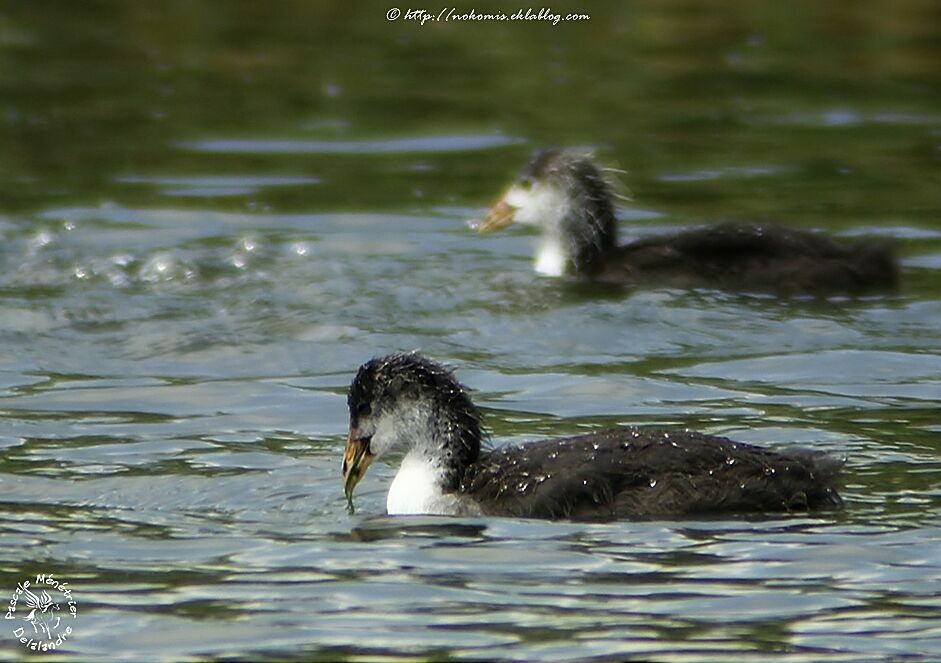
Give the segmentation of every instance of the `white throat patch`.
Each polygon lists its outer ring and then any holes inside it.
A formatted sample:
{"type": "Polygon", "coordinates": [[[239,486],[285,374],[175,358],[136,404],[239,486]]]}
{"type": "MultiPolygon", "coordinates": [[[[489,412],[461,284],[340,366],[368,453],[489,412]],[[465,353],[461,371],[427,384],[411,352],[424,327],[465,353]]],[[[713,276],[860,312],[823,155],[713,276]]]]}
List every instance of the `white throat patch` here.
{"type": "Polygon", "coordinates": [[[536,272],[546,276],[557,277],[562,276],[565,272],[568,260],[568,256],[562,240],[555,236],[546,235],[540,241],[536,256],[535,267],[536,272]]]}
{"type": "Polygon", "coordinates": [[[440,471],[419,452],[411,451],[403,459],[400,467],[389,489],[387,500],[387,514],[392,515],[414,515],[423,514],[450,515],[456,512],[455,498],[442,493],[439,487],[440,471]]]}

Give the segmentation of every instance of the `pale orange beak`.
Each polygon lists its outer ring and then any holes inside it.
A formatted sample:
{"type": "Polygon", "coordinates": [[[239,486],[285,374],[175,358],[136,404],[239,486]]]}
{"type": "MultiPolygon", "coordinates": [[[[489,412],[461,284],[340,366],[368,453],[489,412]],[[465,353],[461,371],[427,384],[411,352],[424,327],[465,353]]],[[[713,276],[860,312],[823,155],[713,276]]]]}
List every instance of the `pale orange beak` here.
{"type": "Polygon", "coordinates": [[[477,229],[479,233],[483,234],[499,230],[513,223],[516,208],[506,202],[505,198],[501,198],[489,211],[487,215],[479,225],[477,229]]]}
{"type": "Polygon", "coordinates": [[[350,430],[347,441],[342,466],[345,493],[348,503],[348,507],[350,514],[354,513],[354,507],[352,497],[354,488],[365,473],[368,467],[372,463],[374,456],[369,449],[370,438],[358,439],[354,437],[354,431],[350,430]]]}

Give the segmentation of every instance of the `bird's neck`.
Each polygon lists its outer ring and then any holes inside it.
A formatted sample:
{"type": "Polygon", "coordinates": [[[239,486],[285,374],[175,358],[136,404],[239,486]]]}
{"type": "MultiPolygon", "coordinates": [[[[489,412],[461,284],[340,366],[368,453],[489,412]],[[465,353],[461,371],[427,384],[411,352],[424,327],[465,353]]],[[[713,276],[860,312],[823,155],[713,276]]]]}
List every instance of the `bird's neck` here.
{"type": "Polygon", "coordinates": [[[571,258],[568,240],[558,232],[546,234],[540,239],[535,262],[535,271],[545,276],[556,277],[562,276],[570,268],[571,258]]]}
{"type": "Polygon", "coordinates": [[[596,197],[584,192],[575,196],[562,217],[544,233],[537,255],[536,270],[540,273],[552,276],[559,276],[567,272],[590,275],[601,267],[605,254],[616,247],[617,239],[616,218],[608,194],[596,197]]]}
{"type": "Polygon", "coordinates": [[[457,513],[455,493],[467,467],[478,461],[482,434],[478,413],[462,389],[455,385],[442,394],[440,398],[425,402],[414,410],[423,412],[424,425],[419,434],[411,433],[408,449],[388,493],[387,508],[389,514],[414,514],[457,513]]]}
{"type": "Polygon", "coordinates": [[[389,515],[439,514],[444,515],[454,513],[454,495],[448,493],[445,487],[447,470],[441,464],[418,449],[413,449],[403,459],[400,467],[390,487],[387,498],[387,511],[389,515]]]}

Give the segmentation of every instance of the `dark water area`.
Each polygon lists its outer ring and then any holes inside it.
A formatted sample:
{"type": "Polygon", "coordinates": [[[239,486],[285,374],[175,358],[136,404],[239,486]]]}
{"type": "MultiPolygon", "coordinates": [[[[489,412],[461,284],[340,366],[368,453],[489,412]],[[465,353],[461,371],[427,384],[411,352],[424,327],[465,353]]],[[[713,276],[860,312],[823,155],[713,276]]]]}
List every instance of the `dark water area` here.
{"type": "MultiPolygon", "coordinates": [[[[63,657],[100,660],[271,659],[670,660],[930,660],[941,654],[941,4],[914,0],[823,3],[605,2],[551,7],[554,13],[587,12],[582,21],[388,20],[392,2],[179,2],[0,2],[0,594],[6,615],[18,584],[45,572],[68,581],[78,609],[63,657]],[[628,424],[687,427],[775,447],[798,444],[847,457],[843,511],[807,515],[583,524],[490,518],[386,517],[384,497],[395,468],[377,463],[357,490],[357,515],[348,515],[339,474],[348,420],[344,395],[357,366],[372,356],[416,348],[455,367],[481,407],[495,445],[628,424]],[[629,199],[619,210],[622,239],[729,219],[780,222],[845,238],[882,238],[896,243],[903,271],[900,292],[851,300],[782,300],[701,290],[575,288],[532,272],[533,235],[523,229],[481,237],[469,229],[538,146],[588,146],[621,174],[629,199]]],[[[11,619],[0,620],[0,659],[28,656],[14,630],[32,631],[22,602],[11,619]]],[[[484,2],[456,9],[514,13],[520,7],[484,2]]]]}

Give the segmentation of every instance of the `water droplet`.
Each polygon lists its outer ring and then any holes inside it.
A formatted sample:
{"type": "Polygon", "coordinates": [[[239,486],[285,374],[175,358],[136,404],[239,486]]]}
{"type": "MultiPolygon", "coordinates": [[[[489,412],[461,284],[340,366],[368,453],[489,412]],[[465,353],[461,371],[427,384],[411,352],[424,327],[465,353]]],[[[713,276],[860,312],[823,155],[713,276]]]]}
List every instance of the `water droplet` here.
{"type": "Polygon", "coordinates": [[[46,231],[41,231],[32,238],[29,243],[29,248],[32,253],[50,244],[53,240],[53,235],[46,231]]]}
{"type": "Polygon", "coordinates": [[[727,457],[726,460],[726,464],[728,465],[732,465],[735,463],[735,459],[731,457],[727,457]]]}
{"type": "Polygon", "coordinates": [[[157,254],[144,267],[146,271],[156,274],[162,274],[168,271],[170,266],[170,260],[165,256],[157,254]]]}
{"type": "Polygon", "coordinates": [[[657,480],[655,479],[651,479],[649,482],[649,486],[652,488],[654,488],[657,484],[657,480]]]}
{"type": "Polygon", "coordinates": [[[176,279],[191,279],[195,274],[194,270],[168,253],[161,252],[154,255],[145,263],[141,267],[138,275],[141,280],[150,282],[169,281],[176,279]]]}

